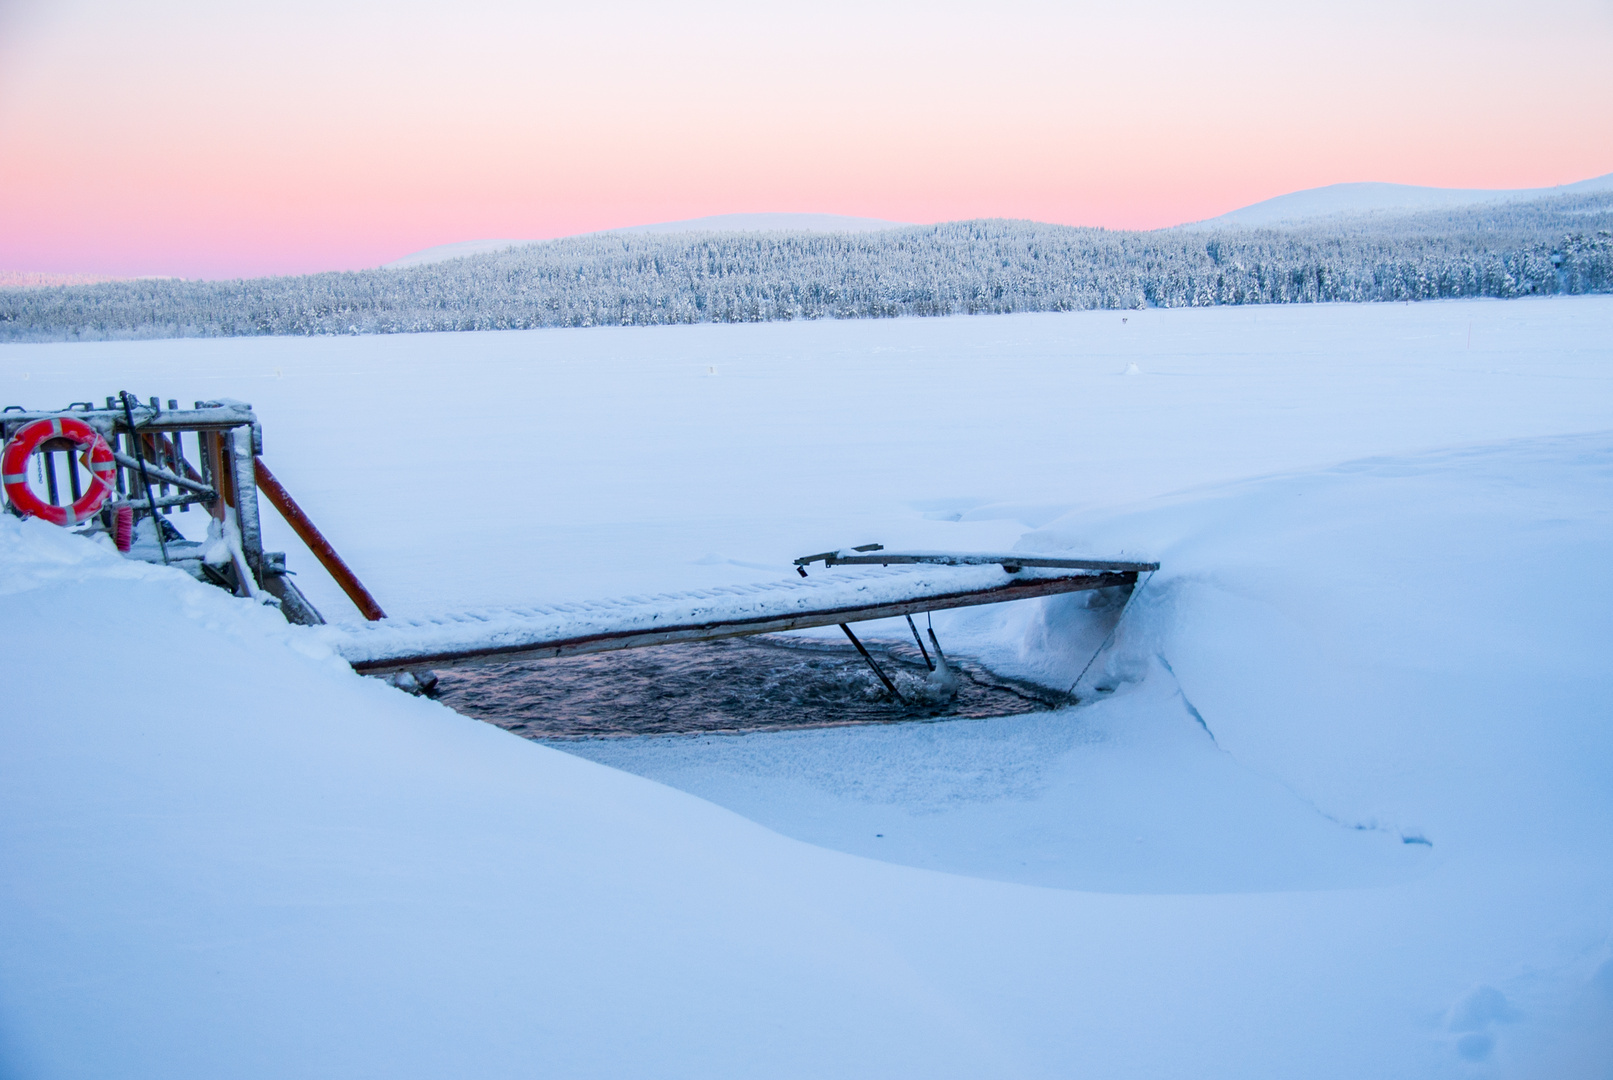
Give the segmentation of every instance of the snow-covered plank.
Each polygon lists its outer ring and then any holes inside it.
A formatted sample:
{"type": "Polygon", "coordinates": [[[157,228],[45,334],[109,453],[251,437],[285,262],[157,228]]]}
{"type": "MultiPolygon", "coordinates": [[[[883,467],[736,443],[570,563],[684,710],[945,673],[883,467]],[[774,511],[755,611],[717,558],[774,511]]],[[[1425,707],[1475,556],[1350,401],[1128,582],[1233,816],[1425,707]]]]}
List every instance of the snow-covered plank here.
{"type": "Polygon", "coordinates": [[[1095,572],[1024,569],[1010,575],[995,565],[954,567],[928,565],[828,572],[804,579],[790,579],[719,593],[707,590],[624,603],[569,604],[546,608],[498,608],[419,619],[388,619],[373,623],[322,626],[314,631],[360,672],[381,672],[416,666],[444,667],[490,657],[555,657],[660,644],[801,629],[1131,584],[1136,581],[1136,572],[1095,572]]]}

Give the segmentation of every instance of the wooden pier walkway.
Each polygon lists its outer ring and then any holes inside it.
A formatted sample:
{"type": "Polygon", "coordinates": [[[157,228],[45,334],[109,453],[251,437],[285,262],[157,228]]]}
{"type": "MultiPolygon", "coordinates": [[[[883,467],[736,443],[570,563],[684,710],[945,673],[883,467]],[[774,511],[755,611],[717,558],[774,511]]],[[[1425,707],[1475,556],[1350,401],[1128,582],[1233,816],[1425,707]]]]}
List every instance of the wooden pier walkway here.
{"type": "Polygon", "coordinates": [[[1075,559],[1033,555],[959,556],[936,553],[891,553],[884,556],[849,553],[812,575],[761,584],[728,586],[686,593],[631,597],[601,602],[489,609],[433,618],[390,618],[373,623],[323,626],[314,630],[359,672],[380,674],[414,668],[442,668],[475,661],[551,657],[828,626],[1134,584],[1139,573],[1157,569],[1157,563],[1075,559]],[[826,568],[852,561],[846,569],[826,568]]]}

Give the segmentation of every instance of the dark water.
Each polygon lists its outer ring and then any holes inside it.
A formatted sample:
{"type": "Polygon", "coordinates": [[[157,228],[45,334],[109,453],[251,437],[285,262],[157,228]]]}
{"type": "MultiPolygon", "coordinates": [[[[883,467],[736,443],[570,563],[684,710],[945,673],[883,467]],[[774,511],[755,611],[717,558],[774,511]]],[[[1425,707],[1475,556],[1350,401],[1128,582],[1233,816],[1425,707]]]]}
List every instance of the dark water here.
{"type": "Polygon", "coordinates": [[[956,686],[932,678],[916,647],[881,644],[868,646],[907,702],[896,701],[850,645],[778,636],[762,636],[628,650],[553,660],[523,660],[438,671],[437,698],[457,711],[533,739],[552,740],[658,734],[760,731],[932,719],[1001,716],[1053,708],[1063,703],[1056,692],[1000,677],[971,661],[948,657],[956,686]]]}

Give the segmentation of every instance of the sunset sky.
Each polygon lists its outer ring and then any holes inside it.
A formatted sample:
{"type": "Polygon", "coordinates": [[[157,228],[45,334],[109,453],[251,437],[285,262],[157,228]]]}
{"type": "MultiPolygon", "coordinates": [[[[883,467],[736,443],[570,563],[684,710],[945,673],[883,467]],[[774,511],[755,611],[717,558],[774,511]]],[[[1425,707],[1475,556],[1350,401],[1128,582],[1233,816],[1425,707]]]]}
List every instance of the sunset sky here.
{"type": "Polygon", "coordinates": [[[0,270],[219,277],[373,266],[436,243],[494,237],[535,238],[728,212],[813,211],[923,222],[993,215],[1112,227],[1154,227],[1198,219],[1298,188],[1362,179],[1457,187],[1543,187],[1613,172],[1613,1],[1301,4],[1238,0],[1223,5],[1078,3],[546,4],[483,0],[282,0],[274,5],[168,0],[0,0],[0,270]]]}

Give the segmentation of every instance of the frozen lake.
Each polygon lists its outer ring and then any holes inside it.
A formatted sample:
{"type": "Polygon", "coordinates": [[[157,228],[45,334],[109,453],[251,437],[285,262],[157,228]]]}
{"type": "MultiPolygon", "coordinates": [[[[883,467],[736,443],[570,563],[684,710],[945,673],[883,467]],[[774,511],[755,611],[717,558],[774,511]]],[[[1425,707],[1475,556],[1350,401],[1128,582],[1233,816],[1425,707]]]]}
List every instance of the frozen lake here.
{"type": "MultiPolygon", "coordinates": [[[[228,396],[252,402],[266,427],[266,461],[393,615],[531,599],[559,601],[780,577],[797,555],[876,540],[894,548],[997,549],[1071,512],[1129,504],[1182,489],[1375,455],[1608,427],[1610,297],[1538,300],[1105,312],[990,317],[326,338],[262,338],[0,346],[0,405],[55,406],[126,390],[185,401],[228,396]]],[[[285,549],[316,604],[332,618],[357,615],[271,512],[268,546],[285,549]]],[[[198,512],[174,522],[199,528],[198,512]]]]}
{"type": "MultiPolygon", "coordinates": [[[[266,460],[393,615],[677,591],[782,578],[796,556],[851,544],[1129,555],[1162,563],[1083,683],[1079,707],[864,724],[867,684],[834,631],[730,648],[730,679],[693,691],[727,660],[654,650],[577,664],[558,689],[530,671],[487,672],[451,690],[517,727],[569,716],[596,729],[558,751],[358,677],[276,616],[23,522],[0,521],[0,644],[16,670],[54,674],[9,682],[0,762],[1,1006],[9,1041],[68,1075],[169,1075],[176,1054],[217,1076],[248,1060],[279,1077],[316,1058],[375,1075],[637,1075],[671,1061],[667,1075],[1406,1077],[1604,1076],[1613,1065],[1613,729],[1606,723],[1613,627],[1613,296],[1494,302],[1116,312],[978,318],[322,339],[247,339],[0,347],[0,403],[50,407],[113,393],[250,400],[266,425],[266,460]],[[824,663],[819,720],[741,733],[758,695],[784,694],[778,717],[806,714],[770,676],[774,652],[824,663]]],[[[1114,613],[1074,595],[935,615],[942,645],[1007,679],[1067,687],[1105,639],[1114,613]]],[[[330,618],[356,615],[271,514],[269,538],[330,618]]],[[[858,627],[882,651],[911,648],[905,622],[858,627]]]]}

